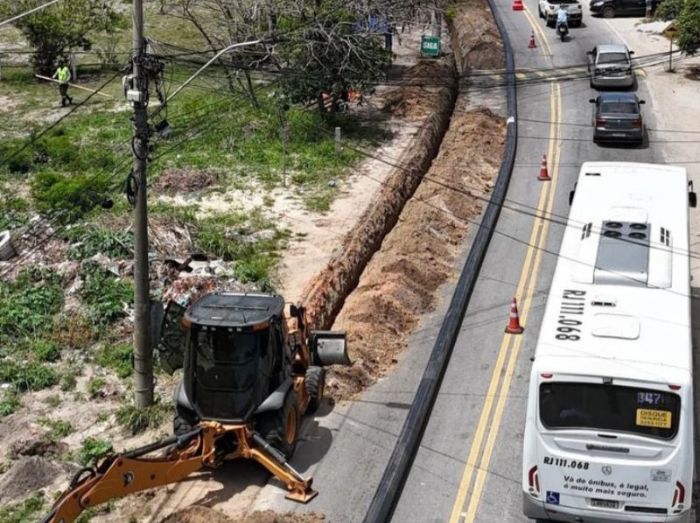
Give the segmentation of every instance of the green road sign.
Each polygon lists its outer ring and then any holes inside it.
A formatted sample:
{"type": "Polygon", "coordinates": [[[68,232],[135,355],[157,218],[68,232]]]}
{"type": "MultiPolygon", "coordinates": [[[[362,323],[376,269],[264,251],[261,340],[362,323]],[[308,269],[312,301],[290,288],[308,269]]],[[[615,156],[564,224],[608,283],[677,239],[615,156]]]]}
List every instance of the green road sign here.
{"type": "Polygon", "coordinates": [[[441,45],[440,38],[436,36],[429,36],[423,35],[421,42],[421,55],[429,57],[440,57],[441,45]]]}

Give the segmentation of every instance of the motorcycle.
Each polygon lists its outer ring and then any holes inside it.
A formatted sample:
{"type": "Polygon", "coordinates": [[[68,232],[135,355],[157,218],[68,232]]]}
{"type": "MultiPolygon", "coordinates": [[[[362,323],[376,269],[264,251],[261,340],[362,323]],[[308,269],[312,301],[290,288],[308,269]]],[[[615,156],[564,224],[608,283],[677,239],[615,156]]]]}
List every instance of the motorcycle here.
{"type": "Polygon", "coordinates": [[[569,31],[568,24],[566,23],[559,23],[557,27],[557,32],[562,42],[565,41],[569,31]]]}

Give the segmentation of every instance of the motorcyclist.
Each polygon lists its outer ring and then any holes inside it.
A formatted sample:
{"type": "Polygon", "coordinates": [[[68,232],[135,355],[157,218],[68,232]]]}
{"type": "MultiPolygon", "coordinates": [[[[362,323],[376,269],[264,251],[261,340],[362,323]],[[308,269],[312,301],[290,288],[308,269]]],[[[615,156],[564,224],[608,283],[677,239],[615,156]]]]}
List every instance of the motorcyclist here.
{"type": "Polygon", "coordinates": [[[559,26],[563,24],[568,30],[568,16],[569,16],[568,12],[562,4],[557,11],[557,19],[555,29],[557,31],[559,30],[559,26]]]}

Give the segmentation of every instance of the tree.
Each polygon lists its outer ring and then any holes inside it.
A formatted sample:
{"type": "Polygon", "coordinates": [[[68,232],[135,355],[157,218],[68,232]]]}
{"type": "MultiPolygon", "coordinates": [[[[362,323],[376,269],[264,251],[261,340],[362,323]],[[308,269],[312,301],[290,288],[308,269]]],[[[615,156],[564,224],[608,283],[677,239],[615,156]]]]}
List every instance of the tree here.
{"type": "Polygon", "coordinates": [[[681,51],[691,55],[695,54],[700,46],[700,0],[664,0],[659,6],[656,15],[657,18],[663,20],[676,20],[676,26],[679,32],[678,41],[678,46],[681,51]]]}
{"type": "MultiPolygon", "coordinates": [[[[104,0],[66,0],[18,20],[14,24],[24,35],[35,51],[32,57],[32,64],[38,73],[48,75],[53,74],[58,60],[65,57],[70,50],[78,47],[88,50],[92,44],[89,36],[99,31],[112,32],[116,29],[122,27],[123,19],[112,7],[112,3],[104,0]]],[[[38,6],[41,0],[16,0],[4,4],[0,9],[0,15],[11,16],[16,13],[26,11],[38,6]]]]}
{"type": "Polygon", "coordinates": [[[350,88],[360,91],[366,91],[383,77],[392,55],[384,47],[384,34],[375,34],[369,27],[362,9],[352,9],[352,4],[339,0],[315,0],[308,2],[298,0],[280,17],[280,24],[289,35],[281,37],[280,44],[276,47],[277,61],[282,70],[282,87],[291,102],[316,101],[320,113],[326,114],[324,94],[331,96],[330,112],[337,110],[339,100],[345,97],[350,88]]]}

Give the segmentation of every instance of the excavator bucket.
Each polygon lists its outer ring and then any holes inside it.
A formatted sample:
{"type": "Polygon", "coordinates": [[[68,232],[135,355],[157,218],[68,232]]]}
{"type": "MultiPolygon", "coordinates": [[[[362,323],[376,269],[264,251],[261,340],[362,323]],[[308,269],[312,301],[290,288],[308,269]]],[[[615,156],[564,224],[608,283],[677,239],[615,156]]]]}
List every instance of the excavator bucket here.
{"type": "Polygon", "coordinates": [[[340,365],[351,365],[350,359],[347,353],[346,332],[342,331],[313,331],[311,334],[311,350],[314,364],[321,366],[340,365]]]}

